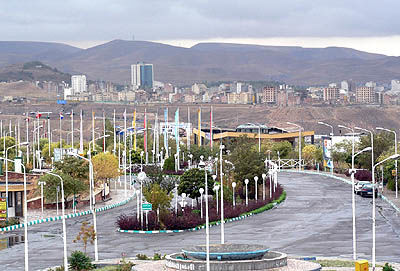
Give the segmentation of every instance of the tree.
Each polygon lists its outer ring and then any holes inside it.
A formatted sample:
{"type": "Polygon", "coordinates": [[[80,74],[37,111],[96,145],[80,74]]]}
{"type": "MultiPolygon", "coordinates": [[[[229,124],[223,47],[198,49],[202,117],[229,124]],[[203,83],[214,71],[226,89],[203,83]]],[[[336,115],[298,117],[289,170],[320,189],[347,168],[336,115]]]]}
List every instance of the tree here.
{"type": "MultiPolygon", "coordinates": [[[[242,140],[233,150],[229,158],[229,159],[234,165],[234,178],[244,184],[245,179],[253,180],[254,177],[257,176],[261,179],[262,175],[265,171],[265,167],[264,160],[265,159],[264,154],[258,152],[258,149],[252,148],[252,143],[247,140],[242,140]]],[[[254,186],[254,182],[250,182],[250,186],[254,186]]]]}
{"type": "MultiPolygon", "coordinates": [[[[57,174],[63,179],[64,193],[64,198],[66,202],[69,196],[75,195],[85,191],[88,189],[87,185],[83,182],[81,180],[72,178],[70,175],[58,171],[57,174]]],[[[40,181],[44,181],[47,183],[44,187],[44,192],[45,198],[53,201],[56,200],[57,187],[59,187],[61,193],[61,181],[58,177],[48,174],[46,174],[40,177],[40,181]]]]}
{"type": "Polygon", "coordinates": [[[302,156],[304,160],[308,163],[313,162],[311,161],[317,160],[318,152],[318,150],[316,146],[314,145],[306,145],[302,150],[302,156]]]}
{"type": "Polygon", "coordinates": [[[289,157],[289,154],[293,151],[293,147],[291,143],[288,141],[281,141],[277,142],[274,142],[272,145],[272,155],[276,155],[276,157],[278,156],[277,154],[279,151],[279,156],[281,159],[285,159],[289,157]]]}
{"type": "MultiPolygon", "coordinates": [[[[394,142],[394,135],[391,133],[379,133],[373,135],[374,141],[374,165],[378,160],[379,156],[388,150],[393,146],[394,142]]],[[[357,163],[359,167],[364,168],[371,170],[371,152],[364,152],[358,156],[357,163]]],[[[369,135],[361,137],[358,149],[362,150],[363,149],[371,146],[371,136],[369,135]]]]}
{"type": "Polygon", "coordinates": [[[92,158],[93,167],[95,179],[104,182],[108,180],[108,179],[115,178],[120,175],[118,162],[118,158],[114,155],[110,153],[105,153],[101,152],[92,158]]]}
{"type": "Polygon", "coordinates": [[[75,179],[77,179],[84,182],[88,182],[88,178],[89,166],[87,162],[85,160],[81,159],[71,156],[68,156],[64,157],[63,161],[59,161],[54,163],[55,168],[63,173],[68,175],[75,179]]]}
{"type": "Polygon", "coordinates": [[[171,155],[171,156],[166,159],[165,159],[163,167],[164,172],[165,171],[175,171],[175,159],[173,155],[171,155]]]}
{"type": "MultiPolygon", "coordinates": [[[[191,197],[191,198],[195,198],[197,199],[201,195],[199,191],[200,188],[205,188],[205,175],[204,170],[200,170],[199,168],[192,168],[184,173],[181,177],[180,183],[178,187],[178,193],[180,194],[185,193],[191,197]]],[[[213,194],[213,190],[212,189],[214,185],[214,182],[210,174],[208,176],[208,192],[209,194],[213,194]]]]}
{"type": "Polygon", "coordinates": [[[165,210],[169,208],[170,206],[171,201],[173,197],[169,192],[163,189],[162,189],[160,185],[156,183],[154,183],[147,187],[143,190],[143,194],[148,202],[150,202],[155,210],[165,210]]]}

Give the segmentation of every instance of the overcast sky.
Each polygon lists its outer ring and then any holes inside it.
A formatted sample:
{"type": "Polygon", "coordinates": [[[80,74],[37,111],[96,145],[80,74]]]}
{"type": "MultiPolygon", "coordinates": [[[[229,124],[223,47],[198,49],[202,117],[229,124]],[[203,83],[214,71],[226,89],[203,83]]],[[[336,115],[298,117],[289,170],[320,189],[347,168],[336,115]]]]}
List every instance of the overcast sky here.
{"type": "Polygon", "coordinates": [[[392,55],[400,55],[400,20],[398,16],[400,1],[396,0],[248,0],[107,0],[65,0],[61,1],[49,0],[2,0],[0,10],[0,40],[25,40],[66,42],[83,48],[115,39],[132,39],[133,35],[138,40],[160,41],[183,46],[189,46],[200,41],[215,41],[286,45],[301,45],[310,47],[343,46],[374,52],[379,52],[392,55]]]}

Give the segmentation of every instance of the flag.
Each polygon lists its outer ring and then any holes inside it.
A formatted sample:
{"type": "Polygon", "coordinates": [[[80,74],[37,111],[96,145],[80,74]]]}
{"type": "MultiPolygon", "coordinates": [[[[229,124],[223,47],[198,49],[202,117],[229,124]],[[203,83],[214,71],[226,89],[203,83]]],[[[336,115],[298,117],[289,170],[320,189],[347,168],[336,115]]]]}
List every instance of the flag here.
{"type": "Polygon", "coordinates": [[[198,111],[198,146],[201,146],[201,108],[199,108],[198,111]]]}
{"type": "Polygon", "coordinates": [[[175,113],[175,131],[176,147],[177,153],[179,153],[179,108],[178,108],[175,113]]]}
{"type": "Polygon", "coordinates": [[[165,121],[164,130],[164,146],[166,154],[168,154],[168,108],[165,108],[164,111],[164,117],[165,121]]]}
{"type": "Polygon", "coordinates": [[[60,119],[61,121],[64,117],[62,112],[60,112],[59,116],[60,114],[60,119]]]}
{"type": "Polygon", "coordinates": [[[144,144],[145,154],[147,154],[147,124],[146,111],[147,111],[145,107],[144,118],[144,144]]]}
{"type": "Polygon", "coordinates": [[[37,112],[36,117],[37,119],[41,119],[39,118],[43,115],[41,113],[37,112]]]}

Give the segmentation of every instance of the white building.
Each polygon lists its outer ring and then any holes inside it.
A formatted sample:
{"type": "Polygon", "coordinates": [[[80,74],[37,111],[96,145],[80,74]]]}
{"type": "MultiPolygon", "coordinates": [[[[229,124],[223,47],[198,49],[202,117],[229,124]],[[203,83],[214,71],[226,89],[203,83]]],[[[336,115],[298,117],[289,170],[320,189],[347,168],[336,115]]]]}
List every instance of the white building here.
{"type": "Polygon", "coordinates": [[[80,93],[85,92],[87,91],[86,78],[86,76],[84,75],[73,75],[71,78],[72,87],[73,91],[73,95],[80,93]]]}
{"type": "Polygon", "coordinates": [[[391,91],[394,92],[400,92],[400,80],[392,80],[391,83],[391,91]]]}
{"type": "Polygon", "coordinates": [[[342,81],[341,84],[341,89],[347,91],[349,91],[349,83],[346,81],[342,81]]]}

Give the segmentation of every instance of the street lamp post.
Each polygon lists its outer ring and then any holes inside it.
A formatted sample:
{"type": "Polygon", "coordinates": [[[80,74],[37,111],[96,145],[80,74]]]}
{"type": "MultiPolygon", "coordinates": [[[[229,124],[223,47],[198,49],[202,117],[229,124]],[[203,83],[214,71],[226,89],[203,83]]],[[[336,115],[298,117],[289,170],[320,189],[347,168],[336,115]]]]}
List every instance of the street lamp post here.
{"type": "MultiPolygon", "coordinates": [[[[89,182],[91,187],[90,188],[91,195],[90,196],[91,201],[90,202],[90,209],[92,210],[93,218],[93,226],[95,234],[94,243],[95,257],[95,261],[98,261],[98,247],[97,226],[96,211],[95,204],[95,200],[94,181],[94,177],[93,164],[91,160],[91,159],[86,158],[78,154],[72,152],[67,154],[83,159],[89,163],[89,182]]],[[[89,145],[89,155],[91,151],[89,145]]]]}
{"type": "Polygon", "coordinates": [[[205,202],[206,206],[206,238],[206,271],[210,271],[210,251],[209,224],[208,202],[208,190],[207,171],[206,166],[203,160],[201,160],[199,164],[200,168],[204,168],[205,176],[205,198],[206,198],[205,202]]]}
{"type": "Polygon", "coordinates": [[[63,237],[63,247],[64,259],[63,257],[64,263],[64,270],[67,271],[68,269],[68,264],[67,245],[66,230],[65,211],[64,195],[64,191],[63,180],[61,176],[52,172],[49,172],[40,170],[39,172],[42,172],[51,175],[60,179],[61,190],[62,204],[62,217],[63,237]]]}
{"type": "MultiPolygon", "coordinates": [[[[220,187],[219,185],[215,185],[214,188],[213,188],[216,193],[216,203],[217,215],[219,212],[219,207],[218,196],[218,192],[220,187]]],[[[215,182],[216,176],[216,175],[213,175],[214,183],[215,182]],[[215,176],[215,179],[214,177],[215,176]]]]}
{"type": "Polygon", "coordinates": [[[223,244],[225,243],[224,234],[224,222],[225,224],[224,217],[224,197],[223,190],[224,192],[223,179],[222,163],[223,161],[222,156],[222,152],[224,148],[224,145],[221,144],[220,147],[220,160],[219,158],[220,164],[220,174],[221,192],[221,244],[223,244]]]}
{"type": "Polygon", "coordinates": [[[245,179],[246,194],[246,207],[248,204],[248,186],[249,180],[247,179],[245,179]]]}
{"type": "Polygon", "coordinates": [[[38,183],[41,187],[41,215],[43,219],[44,213],[44,201],[43,190],[43,186],[46,185],[46,182],[42,181],[39,181],[38,183]]]}
{"type": "Polygon", "coordinates": [[[263,201],[265,201],[265,196],[266,198],[265,193],[265,184],[266,174],[264,173],[262,174],[263,184],[263,201]]]}
{"type": "MultiPolygon", "coordinates": [[[[399,161],[395,160],[395,183],[396,199],[398,198],[398,162],[399,161]]],[[[396,131],[387,129],[381,127],[377,127],[376,129],[394,133],[395,139],[395,154],[398,154],[397,145],[397,135],[396,131]]]]}
{"type": "Polygon", "coordinates": [[[138,179],[140,182],[140,199],[141,221],[141,226],[143,229],[143,207],[142,209],[143,203],[143,183],[146,178],[147,178],[146,173],[142,171],[138,175],[138,179]]]}
{"type": "MultiPolygon", "coordinates": [[[[299,149],[299,171],[301,171],[301,163],[302,165],[301,158],[301,151],[302,153],[301,148],[301,131],[303,128],[299,125],[291,122],[287,122],[287,124],[295,126],[298,128],[299,128],[299,145],[298,143],[299,149]]],[[[279,154],[278,155],[279,157],[279,154]]]]}
{"type": "MultiPolygon", "coordinates": [[[[375,270],[376,266],[376,262],[375,247],[376,249],[375,240],[375,236],[376,220],[375,213],[374,211],[373,220],[373,260],[373,270],[375,270]]],[[[384,163],[389,160],[395,160],[399,159],[400,155],[399,154],[395,154],[391,156],[390,156],[378,163],[373,166],[373,168],[375,168],[379,165],[383,164],[384,163]]],[[[373,173],[372,177],[373,189],[373,197],[375,197],[375,185],[376,187],[375,177],[373,173]]],[[[374,169],[373,170],[374,173],[374,169]]]]}
{"type": "Polygon", "coordinates": [[[258,176],[256,176],[254,177],[255,183],[255,200],[258,201],[258,185],[257,184],[258,180],[258,176]]]}
{"type": "Polygon", "coordinates": [[[234,182],[232,183],[233,193],[233,207],[235,207],[235,192],[236,182],[234,182]]]}
{"type": "Polygon", "coordinates": [[[178,185],[176,182],[175,187],[175,215],[177,215],[178,205],[178,185]]]}
{"type": "MultiPolygon", "coordinates": [[[[373,202],[372,219],[373,223],[372,227],[373,233],[373,239],[372,254],[373,268],[375,271],[375,265],[376,265],[375,261],[376,243],[376,221],[375,223],[376,217],[376,202],[375,191],[373,191],[373,202]]],[[[353,128],[355,129],[363,131],[364,131],[370,134],[371,138],[371,160],[372,180],[373,190],[375,190],[375,179],[374,174],[375,176],[374,156],[373,132],[369,130],[363,128],[357,127],[353,128]]]]}
{"type": "Polygon", "coordinates": [[[331,134],[330,132],[331,140],[330,150],[331,162],[332,162],[331,167],[331,172],[333,175],[333,168],[334,170],[333,161],[332,154],[333,144],[333,140],[334,130],[333,126],[321,121],[319,121],[318,124],[326,126],[331,128],[331,134]]]}
{"type": "Polygon", "coordinates": [[[203,197],[204,189],[202,188],[199,189],[200,195],[201,210],[201,219],[203,219],[203,197]]]}
{"type": "Polygon", "coordinates": [[[354,194],[355,187],[355,183],[354,176],[355,172],[354,163],[355,157],[359,154],[363,152],[372,150],[372,148],[368,147],[364,149],[356,154],[355,153],[355,136],[354,129],[342,125],[338,125],[339,128],[343,128],[352,131],[352,167],[351,171],[352,191],[352,206],[353,234],[353,260],[357,260],[356,247],[356,224],[355,203],[355,192],[354,194]]]}
{"type": "Polygon", "coordinates": [[[139,222],[140,216],[140,204],[139,200],[140,196],[140,190],[136,190],[135,194],[136,192],[137,202],[137,219],[139,222]]]}

